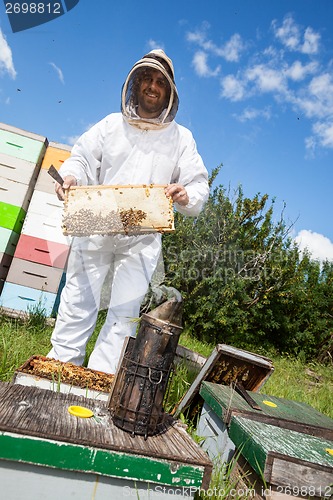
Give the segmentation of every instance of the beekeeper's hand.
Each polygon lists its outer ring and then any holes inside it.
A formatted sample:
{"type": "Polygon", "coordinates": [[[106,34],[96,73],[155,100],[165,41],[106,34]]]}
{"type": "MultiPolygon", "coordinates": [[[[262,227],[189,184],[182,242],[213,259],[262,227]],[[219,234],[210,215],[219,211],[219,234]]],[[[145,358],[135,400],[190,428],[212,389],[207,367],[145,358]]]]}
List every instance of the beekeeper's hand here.
{"type": "Polygon", "coordinates": [[[180,205],[185,206],[189,203],[189,198],[186,189],[180,184],[169,184],[165,189],[166,196],[172,198],[172,200],[180,205]]]}
{"type": "Polygon", "coordinates": [[[70,188],[70,186],[74,186],[77,185],[77,181],[75,177],[70,175],[64,177],[64,181],[63,185],[60,185],[60,184],[56,182],[55,187],[55,191],[57,195],[59,200],[63,200],[65,199],[65,195],[64,191],[70,188]]]}

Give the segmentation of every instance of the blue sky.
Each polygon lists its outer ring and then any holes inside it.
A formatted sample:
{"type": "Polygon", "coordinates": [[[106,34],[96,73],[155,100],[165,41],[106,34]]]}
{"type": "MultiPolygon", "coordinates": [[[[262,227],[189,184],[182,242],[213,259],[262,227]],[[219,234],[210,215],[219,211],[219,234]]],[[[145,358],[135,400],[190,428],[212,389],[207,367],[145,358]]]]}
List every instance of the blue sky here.
{"type": "Polygon", "coordinates": [[[302,246],[307,245],[316,258],[333,260],[333,226],[331,220],[333,212],[332,182],[333,176],[333,0],[218,0],[196,1],[182,0],[144,4],[136,1],[80,0],[77,6],[58,19],[26,31],[12,33],[2,1],[0,5],[0,121],[46,136],[49,140],[69,144],[89,127],[111,112],[120,110],[120,88],[132,64],[152,48],[163,48],[174,61],[180,104],[177,121],[192,130],[200,152],[209,171],[223,163],[217,182],[233,189],[241,183],[245,195],[251,197],[259,192],[275,199],[277,218],[286,203],[284,215],[288,222],[294,222],[292,234],[302,246]]]}

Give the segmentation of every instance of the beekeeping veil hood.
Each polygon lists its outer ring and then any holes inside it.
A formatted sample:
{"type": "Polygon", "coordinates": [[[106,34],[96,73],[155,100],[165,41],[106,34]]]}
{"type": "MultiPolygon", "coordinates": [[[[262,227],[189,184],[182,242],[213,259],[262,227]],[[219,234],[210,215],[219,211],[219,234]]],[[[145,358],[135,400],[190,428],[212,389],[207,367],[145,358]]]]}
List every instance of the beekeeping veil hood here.
{"type": "Polygon", "coordinates": [[[144,129],[157,129],[165,127],[169,125],[175,117],[178,109],[179,100],[177,91],[174,80],[174,68],[171,60],[162,49],[154,49],[137,62],[134,65],[127,77],[122,89],[122,97],[121,108],[124,118],[132,125],[144,129]],[[137,95],[138,83],[143,75],[145,70],[149,68],[160,71],[166,78],[170,87],[168,92],[169,96],[165,108],[162,112],[159,117],[151,119],[147,118],[141,118],[137,113],[137,95]]]}

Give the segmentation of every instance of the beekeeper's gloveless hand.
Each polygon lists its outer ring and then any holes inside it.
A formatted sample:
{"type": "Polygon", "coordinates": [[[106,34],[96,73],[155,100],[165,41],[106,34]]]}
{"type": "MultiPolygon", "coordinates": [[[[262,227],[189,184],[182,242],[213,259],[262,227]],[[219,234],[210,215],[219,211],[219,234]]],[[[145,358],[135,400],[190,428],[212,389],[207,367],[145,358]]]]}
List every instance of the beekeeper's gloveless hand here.
{"type": "Polygon", "coordinates": [[[58,183],[55,184],[55,191],[57,195],[59,200],[63,200],[65,199],[65,195],[64,191],[70,188],[70,186],[74,186],[78,184],[75,177],[70,175],[64,177],[64,182],[62,186],[58,183]]]}

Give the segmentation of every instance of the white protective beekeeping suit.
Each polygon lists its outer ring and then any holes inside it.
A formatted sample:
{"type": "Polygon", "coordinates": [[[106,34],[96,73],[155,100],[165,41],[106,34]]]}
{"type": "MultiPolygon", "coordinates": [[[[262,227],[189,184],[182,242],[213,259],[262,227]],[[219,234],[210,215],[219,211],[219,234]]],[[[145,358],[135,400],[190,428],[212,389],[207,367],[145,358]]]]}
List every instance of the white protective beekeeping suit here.
{"type": "MultiPolygon", "coordinates": [[[[151,52],[135,64],[128,76],[122,89],[122,112],[110,114],[81,136],[73,148],[71,156],[61,167],[60,172],[63,177],[73,175],[81,185],[156,184],[181,183],[186,189],[190,200],[187,206],[174,205],[183,214],[197,216],[208,196],[207,172],[190,131],[174,122],[178,106],[178,94],[175,86],[172,62],[161,49],[151,52]],[[161,71],[170,84],[170,96],[167,108],[156,119],[142,119],[136,114],[135,85],[138,76],[147,67],[161,71]]],[[[65,362],[69,361],[81,365],[84,361],[86,345],[94,330],[99,309],[102,286],[106,276],[111,280],[111,293],[107,316],[89,360],[88,367],[109,373],[115,373],[121,350],[125,337],[135,333],[141,303],[146,293],[161,252],[161,234],[74,237],[66,274],[66,284],[63,290],[56,323],[51,340],[53,347],[48,355],[65,362]]]]}

